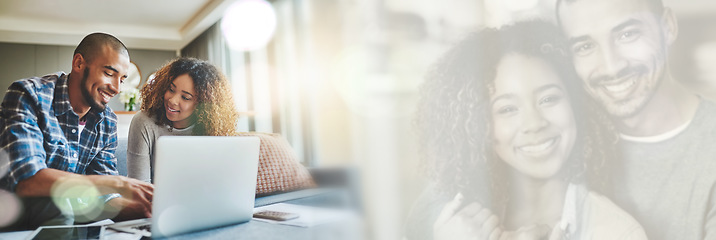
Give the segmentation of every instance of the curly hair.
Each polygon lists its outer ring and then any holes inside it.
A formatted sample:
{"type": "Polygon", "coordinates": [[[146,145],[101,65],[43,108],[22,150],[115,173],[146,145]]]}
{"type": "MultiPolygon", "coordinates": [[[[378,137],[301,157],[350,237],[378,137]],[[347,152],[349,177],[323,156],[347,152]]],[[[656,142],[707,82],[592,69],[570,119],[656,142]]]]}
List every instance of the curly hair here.
{"type": "Polygon", "coordinates": [[[148,114],[159,126],[171,126],[171,122],[167,118],[165,113],[164,96],[165,92],[169,90],[171,83],[179,76],[188,74],[193,81],[198,103],[192,115],[197,119],[192,134],[196,135],[217,136],[232,136],[236,134],[236,126],[238,118],[238,112],[235,107],[228,80],[215,66],[205,61],[194,58],[183,57],[172,60],[156,72],[153,82],[146,84],[141,90],[142,103],[140,109],[148,114]]]}
{"type": "Polygon", "coordinates": [[[604,110],[585,93],[571,63],[569,54],[564,50],[560,31],[551,23],[536,20],[517,23],[497,29],[488,28],[470,35],[447,52],[429,71],[420,89],[415,125],[418,130],[420,149],[424,150],[423,169],[436,183],[442,193],[452,196],[461,191],[466,198],[476,199],[487,206],[502,207],[507,197],[505,193],[509,183],[503,180],[509,166],[499,159],[493,149],[492,124],[490,109],[490,94],[494,86],[497,66],[502,58],[509,54],[518,54],[542,60],[554,69],[563,81],[574,113],[578,131],[574,147],[564,167],[565,180],[578,183],[583,182],[596,191],[607,191],[608,179],[601,170],[608,160],[617,156],[614,147],[617,136],[604,110]]]}

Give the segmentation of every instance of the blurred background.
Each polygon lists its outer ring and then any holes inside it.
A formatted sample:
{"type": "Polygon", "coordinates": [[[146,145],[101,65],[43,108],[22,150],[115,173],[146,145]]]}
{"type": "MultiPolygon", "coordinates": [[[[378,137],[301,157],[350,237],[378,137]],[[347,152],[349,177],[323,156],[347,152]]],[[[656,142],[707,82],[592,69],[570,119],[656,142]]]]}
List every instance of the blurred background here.
{"type": "MultiPolygon", "coordinates": [[[[288,139],[304,165],[315,167],[350,166],[358,169],[367,230],[366,237],[370,239],[401,239],[404,221],[411,205],[426,183],[420,167],[420,149],[416,149],[416,135],[412,125],[418,90],[424,75],[444,51],[469,33],[483,27],[495,27],[521,19],[553,17],[554,0],[292,0],[194,0],[190,1],[154,0],[97,1],[93,0],[3,0],[0,4],[0,88],[5,89],[15,80],[60,71],[69,72],[73,49],[87,33],[98,31],[107,32],[119,37],[128,47],[138,76],[123,87],[125,91],[141,87],[160,66],[176,56],[189,56],[205,59],[221,67],[229,77],[241,112],[240,131],[279,132],[288,139]]],[[[675,77],[702,96],[716,100],[716,32],[710,25],[716,23],[716,2],[705,0],[664,0],[665,4],[676,12],[680,24],[679,37],[671,51],[672,69],[675,77]]],[[[125,135],[132,113],[117,96],[109,105],[122,116],[119,136],[125,135]]]]}

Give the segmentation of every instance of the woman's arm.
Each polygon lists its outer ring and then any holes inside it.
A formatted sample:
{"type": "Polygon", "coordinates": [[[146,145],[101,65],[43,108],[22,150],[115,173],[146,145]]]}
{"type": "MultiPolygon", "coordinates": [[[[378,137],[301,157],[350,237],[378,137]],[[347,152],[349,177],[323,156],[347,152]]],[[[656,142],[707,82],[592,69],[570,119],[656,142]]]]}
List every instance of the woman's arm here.
{"type": "Polygon", "coordinates": [[[149,117],[148,117],[142,112],[138,112],[133,118],[129,128],[127,154],[127,163],[128,177],[138,179],[147,182],[151,182],[151,150],[154,143],[154,138],[150,132],[149,126],[154,124],[149,117]]]}

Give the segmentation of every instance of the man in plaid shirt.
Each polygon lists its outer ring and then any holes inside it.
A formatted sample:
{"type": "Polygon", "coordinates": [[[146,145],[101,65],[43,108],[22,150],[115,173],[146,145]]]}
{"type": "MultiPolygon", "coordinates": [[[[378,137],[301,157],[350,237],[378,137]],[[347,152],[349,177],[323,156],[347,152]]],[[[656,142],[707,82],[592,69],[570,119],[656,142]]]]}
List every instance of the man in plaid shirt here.
{"type": "Polygon", "coordinates": [[[21,199],[22,210],[13,225],[5,226],[5,230],[30,229],[41,225],[70,224],[76,219],[91,220],[107,217],[125,219],[151,217],[152,185],[141,181],[117,175],[115,151],[117,147],[117,117],[106,105],[112,97],[119,93],[121,83],[126,78],[130,63],[128,51],[122,42],[113,36],[102,33],[93,33],[85,37],[75,50],[70,75],[60,72],[42,77],[35,77],[16,81],[10,86],[0,107],[0,146],[6,159],[0,159],[0,169],[8,168],[6,172],[0,171],[0,189],[13,192],[21,199]],[[79,216],[77,206],[95,210],[87,216],[79,216]]]}

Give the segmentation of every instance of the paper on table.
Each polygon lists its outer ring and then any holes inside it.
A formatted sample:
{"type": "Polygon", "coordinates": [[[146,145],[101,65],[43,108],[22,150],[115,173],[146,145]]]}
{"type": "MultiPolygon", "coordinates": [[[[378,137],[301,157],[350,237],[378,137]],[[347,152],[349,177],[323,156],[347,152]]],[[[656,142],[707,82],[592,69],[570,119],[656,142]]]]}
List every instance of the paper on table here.
{"type": "Polygon", "coordinates": [[[107,240],[140,240],[143,236],[140,234],[127,233],[123,232],[116,231],[110,228],[106,228],[102,239],[107,240]]]}
{"type": "Polygon", "coordinates": [[[294,213],[299,215],[299,217],[294,219],[283,221],[278,221],[260,218],[253,218],[254,220],[300,227],[308,227],[349,218],[354,216],[353,212],[346,210],[323,208],[299,205],[283,203],[274,204],[260,207],[254,209],[254,213],[264,210],[267,210],[283,212],[294,213]]]}
{"type": "Polygon", "coordinates": [[[107,219],[99,221],[84,225],[76,225],[79,226],[100,226],[113,224],[116,223],[112,220],[110,219],[107,219]]]}

